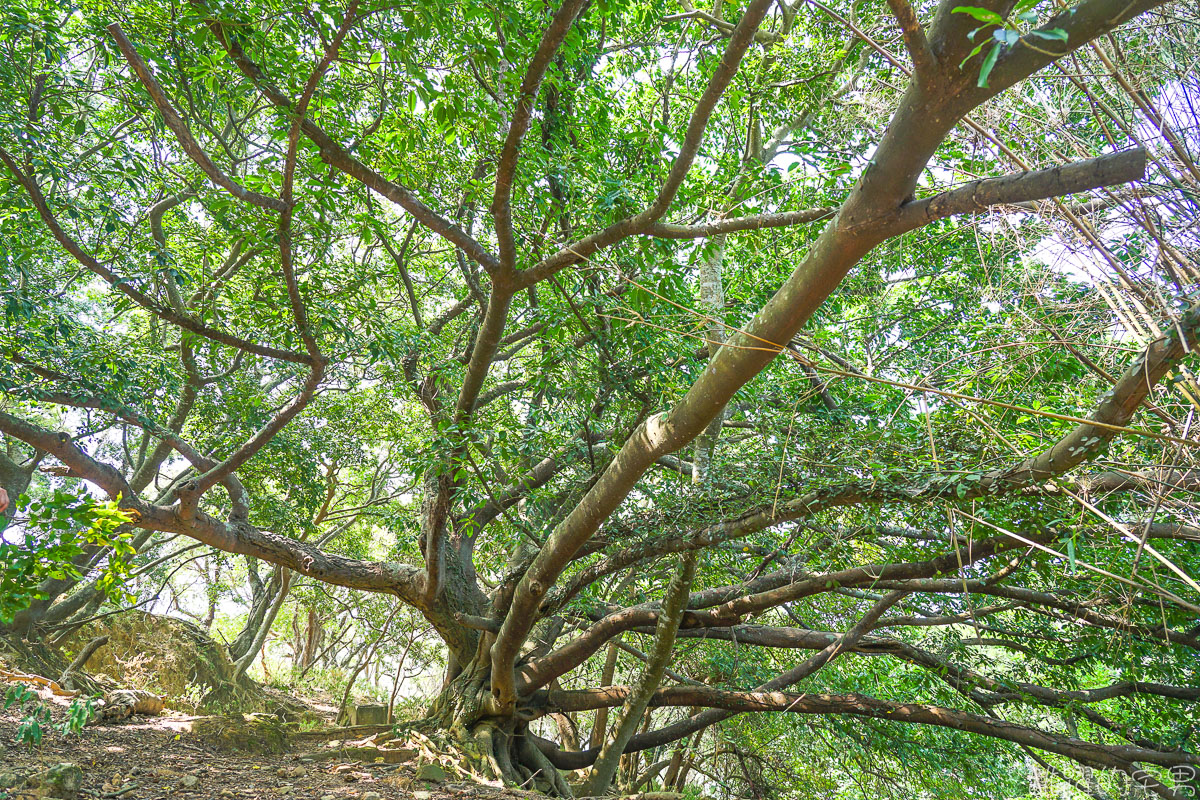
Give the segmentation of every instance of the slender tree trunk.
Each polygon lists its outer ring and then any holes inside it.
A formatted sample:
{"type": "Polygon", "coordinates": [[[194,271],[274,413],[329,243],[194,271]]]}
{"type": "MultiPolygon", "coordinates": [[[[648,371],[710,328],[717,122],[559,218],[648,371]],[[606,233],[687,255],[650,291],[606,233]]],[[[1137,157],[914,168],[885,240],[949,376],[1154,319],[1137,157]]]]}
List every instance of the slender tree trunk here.
{"type": "MultiPolygon", "coordinates": [[[[614,679],[619,650],[619,636],[608,644],[605,660],[600,679],[600,686],[610,686],[614,679]]],[[[596,712],[589,743],[589,748],[598,748],[604,743],[607,732],[609,713],[609,708],[603,708],[596,712]]]]}
{"type": "Polygon", "coordinates": [[[210,631],[215,618],[219,596],[219,587],[223,563],[222,559],[216,559],[214,566],[214,572],[211,580],[207,582],[206,590],[207,598],[207,604],[206,613],[201,625],[206,632],[210,631]]]}
{"type": "MultiPolygon", "coordinates": [[[[709,245],[713,249],[700,261],[700,307],[710,318],[705,333],[710,360],[715,357],[718,349],[725,340],[725,330],[722,317],[725,303],[721,273],[726,249],[726,236],[718,235],[713,238],[709,245]]],[[[696,439],[694,450],[692,480],[696,486],[706,486],[709,482],[711,465],[724,421],[725,413],[723,408],[696,439]]]]}
{"type": "Polygon", "coordinates": [[[370,643],[366,643],[356,652],[364,654],[358,662],[349,676],[340,702],[336,718],[339,724],[346,724],[346,719],[345,717],[352,689],[359,675],[370,657],[373,650],[370,643]]]}
{"type": "Polygon", "coordinates": [[[396,614],[403,607],[398,604],[386,620],[377,637],[368,646],[365,653],[348,680],[338,711],[338,719],[342,718],[346,711],[352,688],[359,675],[367,668],[381,643],[390,629],[391,624],[396,614]]]}
{"type": "MultiPolygon", "coordinates": [[[[289,569],[279,567],[278,571],[279,579],[278,590],[270,607],[266,610],[248,650],[235,664],[233,679],[236,683],[244,675],[254,657],[264,646],[267,637],[277,615],[288,594],[292,573],[289,569]]],[[[265,668],[265,653],[264,655],[264,670],[265,668]]]]}
{"type": "MultiPolygon", "coordinates": [[[[664,790],[671,790],[680,774],[685,758],[688,754],[690,747],[697,747],[704,728],[693,736],[681,739],[674,750],[671,760],[663,779],[664,790]]],[[[702,708],[692,707],[689,711],[688,717],[692,717],[701,712],[702,708]]]]}
{"type": "Polygon", "coordinates": [[[585,794],[596,796],[606,793],[618,768],[621,755],[642,719],[652,694],[659,684],[669,661],[696,569],[697,551],[689,551],[682,556],[666,592],[657,625],[653,650],[631,694],[623,705],[614,735],[603,745],[586,786],[585,794]]]}
{"type": "Polygon", "coordinates": [[[243,657],[251,650],[262,620],[271,604],[276,588],[273,578],[265,584],[258,573],[258,560],[247,556],[245,560],[247,579],[251,591],[250,606],[246,622],[241,630],[229,645],[230,654],[235,662],[243,657]]]}
{"type": "Polygon", "coordinates": [[[87,662],[94,653],[109,642],[109,636],[105,635],[92,640],[83,648],[59,678],[58,683],[68,690],[73,689],[74,676],[83,669],[87,662]]]}
{"type": "Polygon", "coordinates": [[[417,636],[417,630],[412,630],[410,634],[409,638],[404,650],[401,654],[397,668],[395,681],[389,698],[388,709],[388,719],[389,723],[394,722],[394,713],[395,703],[398,692],[403,680],[403,670],[407,656],[417,636]]]}
{"type": "Polygon", "coordinates": [[[695,761],[695,754],[699,746],[704,733],[708,728],[703,728],[697,732],[691,741],[691,745],[685,751],[685,756],[681,768],[673,786],[674,791],[681,792],[684,790],[690,772],[695,761]]]}

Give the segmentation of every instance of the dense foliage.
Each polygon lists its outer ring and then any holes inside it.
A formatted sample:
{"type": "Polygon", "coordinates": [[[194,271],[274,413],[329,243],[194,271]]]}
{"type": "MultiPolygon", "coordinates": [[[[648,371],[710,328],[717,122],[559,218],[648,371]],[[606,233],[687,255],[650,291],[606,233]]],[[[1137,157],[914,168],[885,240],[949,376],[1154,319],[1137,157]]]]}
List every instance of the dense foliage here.
{"type": "MultiPolygon", "coordinates": [[[[61,638],[93,616],[126,607],[170,608],[225,638],[238,671],[290,683],[323,674],[339,690],[359,680],[394,700],[404,675],[438,673],[429,720],[488,745],[495,776],[567,794],[563,773],[612,761],[621,787],[695,788],[728,797],[1021,796],[1074,791],[1102,800],[1146,791],[1177,800],[1196,790],[1200,624],[1196,347],[1200,193],[1196,8],[1150,0],[1016,3],[719,2],[711,9],[621,0],[499,4],[467,0],[130,3],[21,0],[0,10],[0,483],[15,500],[5,541],[1,610],[11,636],[61,638]]],[[[588,788],[606,792],[610,778],[597,766],[588,788]]]]}

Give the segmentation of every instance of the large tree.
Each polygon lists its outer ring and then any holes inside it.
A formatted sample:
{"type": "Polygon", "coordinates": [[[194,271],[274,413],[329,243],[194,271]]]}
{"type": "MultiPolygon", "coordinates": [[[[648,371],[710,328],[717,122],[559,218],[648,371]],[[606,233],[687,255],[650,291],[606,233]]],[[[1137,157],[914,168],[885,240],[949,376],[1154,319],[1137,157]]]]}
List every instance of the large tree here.
{"type": "MultiPolygon", "coordinates": [[[[446,682],[429,721],[480,744],[485,770],[515,782],[537,772],[568,795],[562,773],[603,761],[588,790],[604,792],[620,753],[671,752],[646,779],[683,785],[687,742],[737,713],[770,712],[936,727],[1010,743],[1052,772],[1077,765],[1081,790],[1103,798],[1094,770],[1120,770],[1166,798],[1182,797],[1167,769],[1200,763],[1182,722],[1196,707],[1198,528],[1192,526],[1195,385],[1185,361],[1197,341],[1194,135],[1163,112],[1195,97],[1186,63],[1195,21],[1158,0],[938,3],[757,0],[673,9],[638,1],[499,5],[468,0],[398,3],[23,3],[3,10],[0,139],[4,306],[0,478],[14,497],[37,481],[97,487],[127,511],[145,553],[177,534],[249,559],[254,608],[234,654],[244,671],[296,577],[392,596],[427,619],[447,648],[446,682]],[[629,687],[612,684],[619,652],[639,663],[629,687]],[[863,664],[890,661],[887,685],[867,686],[863,664]],[[589,748],[570,733],[589,714],[595,728],[589,748]],[[610,738],[606,709],[624,706],[610,738]]],[[[72,619],[103,600],[92,584],[50,581],[14,627],[25,635],[72,619]]],[[[107,549],[94,545],[75,558],[82,573],[104,567],[107,549]]]]}

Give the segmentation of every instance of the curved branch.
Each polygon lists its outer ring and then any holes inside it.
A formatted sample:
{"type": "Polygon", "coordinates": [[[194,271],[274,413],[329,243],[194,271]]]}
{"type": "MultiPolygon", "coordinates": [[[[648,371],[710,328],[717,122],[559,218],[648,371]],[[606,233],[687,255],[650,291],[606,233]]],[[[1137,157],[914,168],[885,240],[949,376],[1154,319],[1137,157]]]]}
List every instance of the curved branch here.
{"type": "Polygon", "coordinates": [[[982,581],[954,579],[920,579],[901,581],[882,581],[875,585],[877,589],[893,589],[904,588],[913,592],[949,594],[970,593],[1023,602],[1031,606],[1039,606],[1064,612],[1056,617],[1069,621],[1122,632],[1167,644],[1176,644],[1200,651],[1200,635],[1175,631],[1165,627],[1151,627],[1134,623],[1125,618],[1101,613],[1084,602],[1032,589],[982,581]]]}
{"type": "MultiPolygon", "coordinates": [[[[986,707],[1014,701],[1031,701],[1041,705],[1062,708],[1136,695],[1149,695],[1190,702],[1200,701],[1200,688],[1141,681],[1120,681],[1096,688],[1079,690],[1060,690],[1022,681],[998,681],[969,668],[957,665],[942,657],[894,638],[882,636],[865,636],[847,651],[866,656],[889,656],[935,672],[958,691],[986,707]],[[977,693],[976,688],[984,689],[992,694],[977,693]]],[[[730,627],[699,629],[680,632],[680,636],[732,642],[737,644],[773,648],[819,650],[838,640],[837,634],[807,629],[758,625],[739,625],[730,627]]],[[[648,632],[646,628],[638,628],[638,632],[648,632]]]]}
{"type": "Polygon", "coordinates": [[[133,287],[129,280],[122,278],[82,249],[59,225],[37,183],[18,168],[15,161],[8,152],[0,147],[0,159],[26,191],[39,215],[53,236],[78,262],[149,312],[169,323],[215,342],[254,354],[285,361],[308,364],[311,358],[306,354],[262,345],[207,326],[190,317],[167,308],[133,287]]]}
{"type": "MultiPolygon", "coordinates": [[[[684,686],[659,688],[649,703],[653,707],[704,707],[733,712],[783,712],[810,715],[847,715],[942,727],[1004,740],[1065,756],[1087,766],[1131,772],[1139,762],[1166,767],[1182,764],[1200,764],[1200,755],[1177,752],[1164,752],[1131,745],[1106,745],[1057,735],[1037,729],[950,708],[916,703],[901,703],[859,694],[829,694],[725,691],[707,687],[684,686]]],[[[545,709],[560,713],[614,706],[622,702],[629,691],[627,687],[606,687],[601,689],[551,692],[546,694],[545,709]]],[[[594,748],[582,752],[548,754],[560,768],[581,768],[595,758],[594,748]]],[[[625,752],[632,752],[665,743],[661,732],[655,731],[634,738],[625,752]]]]}
{"type": "Polygon", "coordinates": [[[150,530],[182,534],[223,551],[256,557],[322,581],[352,588],[394,594],[413,606],[420,600],[421,570],[406,564],[361,561],[326,552],[310,544],[259,529],[243,519],[222,522],[200,511],[188,519],[176,508],[150,504],[138,497],[118,470],[86,454],[64,433],[54,433],[0,411],[0,431],[49,453],[69,467],[72,473],[97,485],[114,499],[120,498],[121,509],[133,512],[138,526],[150,530]]]}
{"type": "MultiPolygon", "coordinates": [[[[459,248],[470,258],[492,273],[499,267],[498,260],[462,228],[427,206],[409,189],[384,177],[355,158],[306,115],[301,120],[301,130],[318,148],[321,156],[327,163],[403,208],[425,227],[459,248]]],[[[294,112],[294,101],[277,87],[245,52],[234,36],[228,35],[223,24],[214,16],[208,16],[208,27],[242,73],[274,106],[294,112]]],[[[191,0],[206,16],[210,13],[202,0],[191,0]]]]}
{"type": "Polygon", "coordinates": [[[173,133],[186,153],[214,183],[220,186],[239,199],[261,208],[279,212],[288,210],[292,206],[289,202],[246,189],[221,171],[195,139],[186,123],[180,116],[118,23],[113,22],[107,29],[136,76],[144,86],[167,126],[173,133]]]}
{"type": "MultiPolygon", "coordinates": [[[[787,569],[765,575],[754,581],[699,591],[691,595],[681,629],[724,627],[737,622],[742,615],[758,612],[809,596],[831,591],[838,587],[875,584],[891,575],[907,574],[911,576],[949,574],[1017,545],[1002,537],[995,537],[926,561],[896,564],[875,564],[816,575],[803,575],[798,581],[796,570],[787,569]]],[[[537,689],[581,664],[609,640],[628,630],[654,625],[659,617],[656,604],[643,604],[609,613],[571,641],[549,654],[521,666],[518,670],[518,688],[523,694],[537,689]]]]}
{"type": "Polygon", "coordinates": [[[516,257],[512,223],[511,205],[512,189],[521,141],[530,126],[533,109],[542,81],[551,62],[578,15],[587,3],[587,0],[565,0],[545,31],[538,48],[524,75],[507,134],[497,164],[495,186],[491,207],[499,248],[500,263],[508,270],[514,269],[516,257]]]}
{"type": "Polygon", "coordinates": [[[689,171],[697,154],[712,114],[736,73],[764,18],[773,4],[773,0],[752,0],[733,32],[721,60],[694,108],[677,155],[664,182],[652,204],[639,214],[624,219],[600,231],[568,245],[531,268],[520,273],[521,287],[527,287],[547,278],[567,267],[585,260],[595,253],[631,236],[644,231],[665,214],[689,171]]]}
{"type": "Polygon", "coordinates": [[[257,453],[311,401],[323,377],[325,364],[323,357],[311,363],[309,373],[299,393],[267,423],[237,449],[234,453],[207,471],[180,492],[181,502],[185,510],[193,508],[201,495],[213,486],[222,481],[257,453]]]}

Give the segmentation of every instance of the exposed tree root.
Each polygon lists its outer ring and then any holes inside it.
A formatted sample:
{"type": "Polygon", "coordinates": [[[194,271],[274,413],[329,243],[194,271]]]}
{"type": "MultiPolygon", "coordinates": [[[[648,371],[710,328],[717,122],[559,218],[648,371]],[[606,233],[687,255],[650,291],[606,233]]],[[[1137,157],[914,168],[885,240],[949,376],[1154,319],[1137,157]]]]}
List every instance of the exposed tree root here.
{"type": "Polygon", "coordinates": [[[447,779],[479,783],[492,786],[514,786],[537,790],[552,796],[571,798],[574,792],[559,770],[553,766],[529,739],[516,730],[517,721],[485,718],[471,723],[459,722],[446,726],[442,718],[426,718],[396,727],[395,733],[384,733],[359,741],[345,742],[344,746],[311,754],[313,758],[342,757],[435,765],[443,771],[447,779]]]}
{"type": "Polygon", "coordinates": [[[14,672],[0,668],[0,680],[9,683],[19,683],[32,686],[49,691],[53,695],[67,698],[78,696],[78,692],[69,691],[64,689],[56,682],[44,677],[23,672],[14,672]]]}
{"type": "Polygon", "coordinates": [[[165,707],[164,698],[143,690],[119,690],[105,695],[92,721],[97,724],[117,720],[126,719],[136,714],[155,715],[161,714],[165,707]]]}
{"type": "Polygon", "coordinates": [[[559,770],[551,764],[544,754],[538,749],[528,737],[521,736],[517,738],[519,755],[525,763],[535,765],[538,771],[534,773],[535,784],[548,794],[571,799],[574,795],[571,788],[559,770]],[[538,778],[548,779],[549,790],[541,787],[541,782],[538,778]]]}

